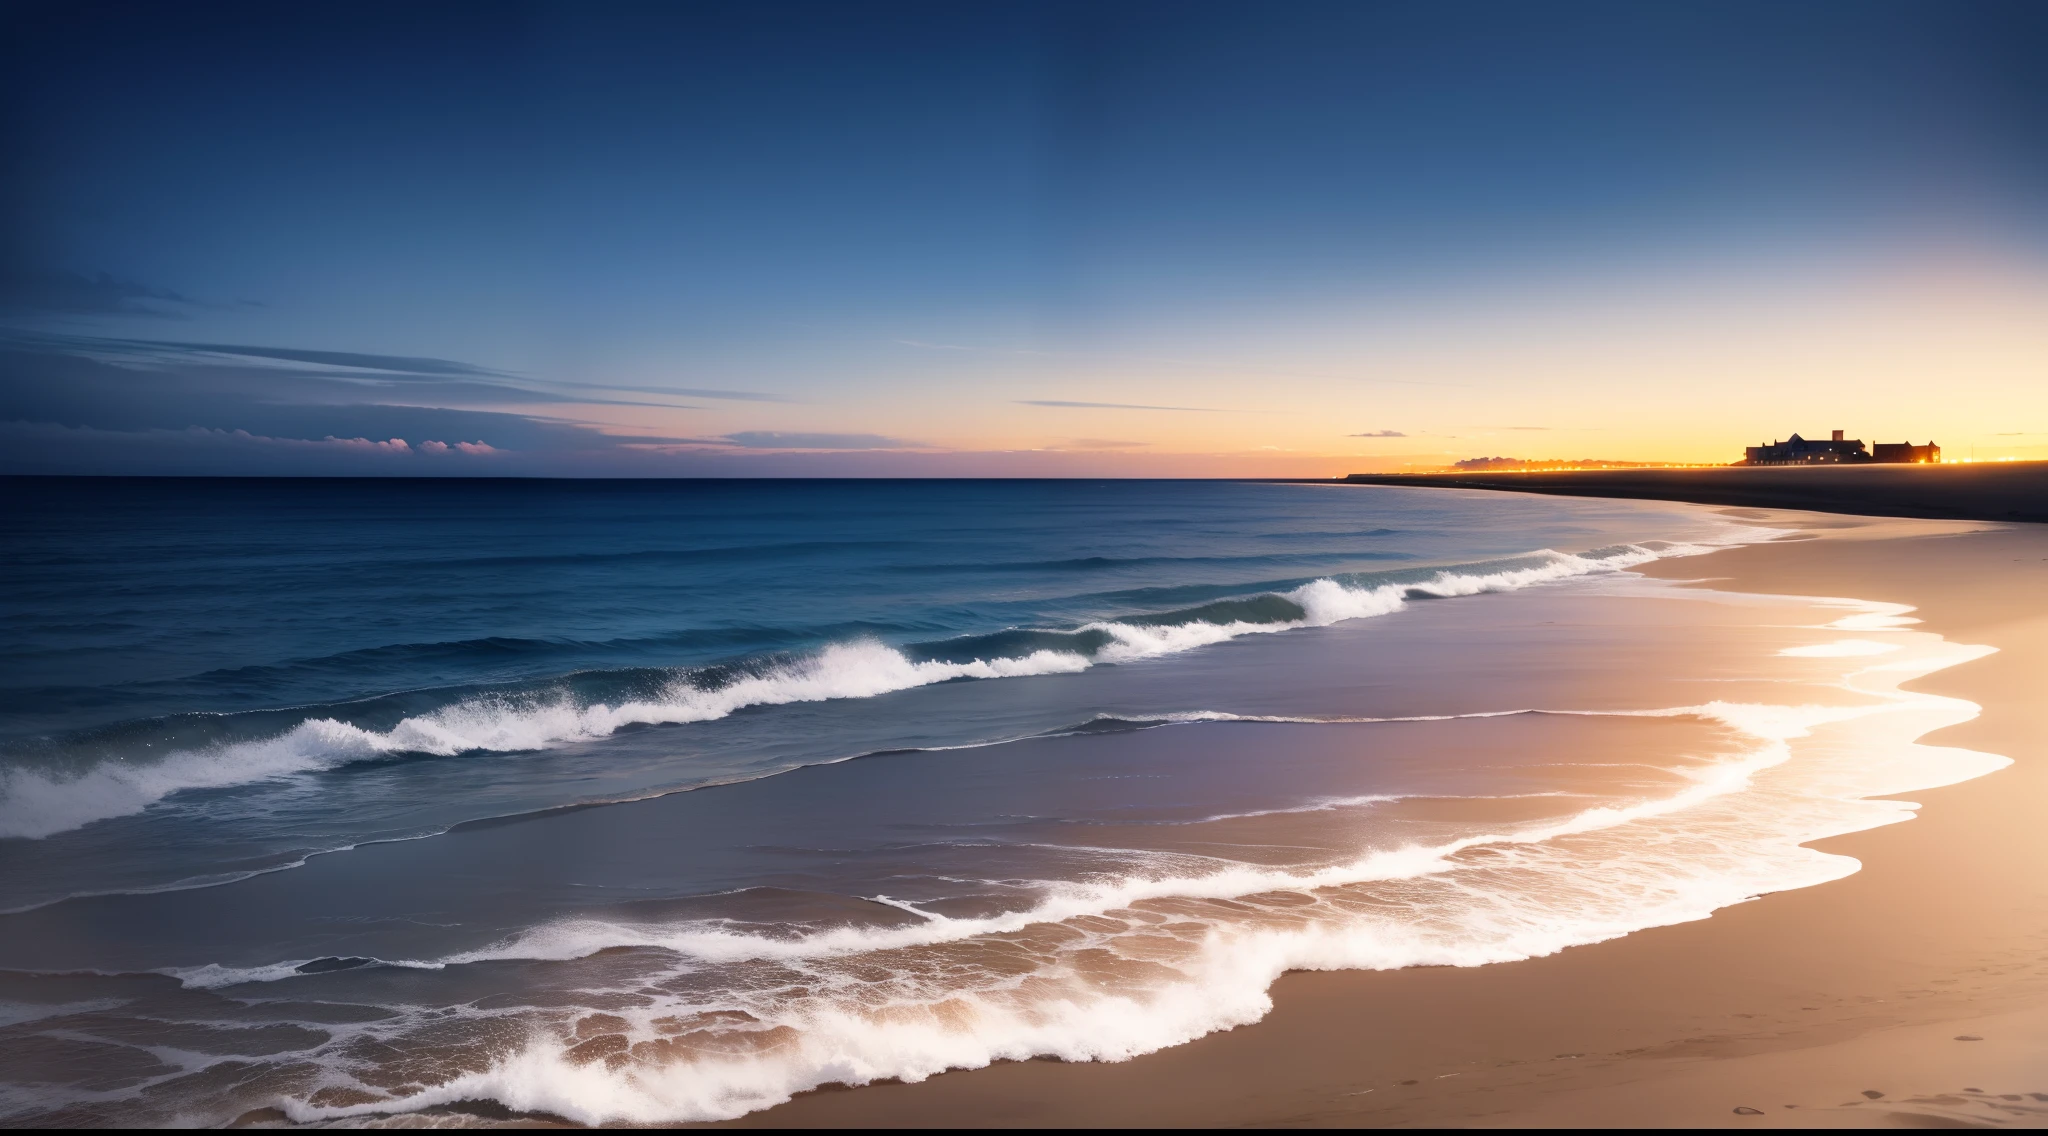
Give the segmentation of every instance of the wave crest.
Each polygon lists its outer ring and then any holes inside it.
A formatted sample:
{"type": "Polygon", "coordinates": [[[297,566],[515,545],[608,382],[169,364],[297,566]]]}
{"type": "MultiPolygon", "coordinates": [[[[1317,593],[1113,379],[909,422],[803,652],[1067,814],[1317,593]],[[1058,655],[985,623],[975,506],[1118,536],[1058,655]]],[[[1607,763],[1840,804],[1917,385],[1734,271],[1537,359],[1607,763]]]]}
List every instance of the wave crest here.
{"type": "MultiPolygon", "coordinates": [[[[923,1080],[944,1070],[1047,1055],[1067,1060],[1122,1060],[1260,1019],[1272,1008],[1268,988],[1285,970],[1472,966],[1531,957],[1696,918],[1767,892],[1811,886],[1855,872],[1857,861],[1806,846],[1818,838],[1908,819],[1916,805],[1881,798],[1976,777],[2010,763],[1999,756],[1918,744],[1919,736],[1976,716],[1973,702],[1900,690],[1902,683],[1988,652],[1937,640],[1844,681],[1871,701],[1853,706],[1723,703],[1581,714],[1708,718],[1747,736],[1750,744],[1730,759],[1692,771],[1678,792],[1429,844],[1383,849],[1323,868],[1280,868],[1172,857],[1084,880],[1046,881],[1043,898],[1026,910],[984,917],[945,917],[881,895],[873,899],[923,918],[888,928],[836,927],[794,937],[759,934],[719,920],[635,923],[576,918],[531,929],[484,950],[390,965],[439,968],[502,960],[569,960],[623,947],[650,949],[648,975],[703,975],[720,966],[756,967],[736,986],[692,986],[601,1015],[529,1013],[526,1044],[430,1087],[331,1108],[293,1100],[282,1105],[296,1122],[335,1121],[482,1097],[587,1123],[668,1123],[731,1118],[825,1084],[923,1080]],[[964,943],[1000,941],[1004,965],[987,969],[964,943]],[[599,1031],[617,1039],[594,1060],[582,1044],[599,1031]],[[1020,956],[1032,960],[1031,982],[1019,982],[1009,968],[1020,956]]],[[[281,963],[270,970],[179,974],[189,986],[258,981],[295,974],[281,963]]],[[[1377,799],[1360,797],[1331,807],[1367,807],[1377,799]]]]}
{"type": "Polygon", "coordinates": [[[148,761],[104,760],[80,772],[17,767],[0,773],[0,837],[40,838],[139,811],[182,790],[219,788],[310,773],[403,754],[450,756],[480,752],[525,752],[599,739],[630,726],[685,724],[719,719],[746,707],[864,698],[950,681],[1062,674],[1178,653],[1252,634],[1264,634],[1391,614],[1415,598],[1444,598],[1513,590],[1572,577],[1623,570],[1658,558],[1712,551],[1712,545],[1623,546],[1580,555],[1543,550],[1514,562],[1441,570],[1421,579],[1354,586],[1323,577],[1294,588],[1175,612],[1088,623],[1071,631],[1016,629],[975,639],[973,657],[951,657],[944,644],[913,654],[871,639],[834,644],[808,656],[726,672],[721,681],[707,683],[708,670],[681,675],[651,696],[585,704],[561,694],[473,696],[377,730],[326,716],[306,718],[279,735],[178,751],[148,761]]]}

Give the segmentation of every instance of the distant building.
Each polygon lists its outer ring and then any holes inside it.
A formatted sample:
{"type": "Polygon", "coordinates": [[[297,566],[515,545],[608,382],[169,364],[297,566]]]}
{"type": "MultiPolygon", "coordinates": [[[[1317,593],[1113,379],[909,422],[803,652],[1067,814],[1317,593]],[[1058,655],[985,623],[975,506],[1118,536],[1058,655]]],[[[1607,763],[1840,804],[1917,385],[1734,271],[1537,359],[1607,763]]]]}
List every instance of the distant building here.
{"type": "Polygon", "coordinates": [[[1795,433],[1785,441],[1746,448],[1744,465],[1775,465],[1867,462],[1873,460],[1862,440],[1844,440],[1843,430],[1834,430],[1829,441],[1808,440],[1795,433]]]}
{"type": "Polygon", "coordinates": [[[1939,446],[1931,441],[1925,445],[1914,445],[1909,442],[1897,443],[1874,443],[1872,447],[1874,462],[1890,463],[1937,464],[1941,462],[1941,451],[1939,446]]]}

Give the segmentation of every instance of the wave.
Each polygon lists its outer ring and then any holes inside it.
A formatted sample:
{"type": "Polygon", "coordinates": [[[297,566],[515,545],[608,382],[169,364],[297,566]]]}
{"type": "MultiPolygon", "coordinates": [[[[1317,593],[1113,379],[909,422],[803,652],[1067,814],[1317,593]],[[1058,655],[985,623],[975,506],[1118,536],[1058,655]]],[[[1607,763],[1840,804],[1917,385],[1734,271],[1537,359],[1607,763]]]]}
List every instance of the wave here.
{"type": "MultiPolygon", "coordinates": [[[[394,643],[103,686],[16,686],[0,691],[0,707],[14,728],[32,730],[46,717],[52,724],[77,720],[82,710],[101,722],[66,731],[65,741],[103,741],[119,746],[121,737],[180,718],[203,733],[208,712],[166,713],[167,707],[321,704],[366,704],[395,698],[391,691],[447,694],[449,682],[463,682],[470,691],[492,685],[545,682],[556,676],[622,678],[637,661],[641,669],[672,677],[675,658],[756,655],[803,650],[827,642],[902,636],[938,630],[930,624],[853,620],[801,628],[747,623],[671,630],[599,640],[497,636],[455,640],[394,643]]],[[[48,746],[50,739],[18,735],[8,740],[14,749],[48,746]]],[[[231,710],[227,713],[246,721],[261,712],[231,710]]]]}
{"type": "MultiPolygon", "coordinates": [[[[1526,958],[1707,915],[1767,892],[1815,885],[1855,872],[1856,861],[1804,846],[1814,839],[1908,819],[1916,805],[1871,798],[1970,779],[2010,763],[1997,756],[1916,744],[1925,732],[1974,717],[1979,708],[1960,699],[1900,691],[1899,683],[1988,652],[1941,642],[1911,658],[1866,668],[1868,704],[1847,706],[1729,704],[1601,713],[1709,718],[1753,739],[1736,758],[1692,771],[1678,793],[1434,843],[1382,850],[1331,866],[1283,869],[1174,854],[1088,880],[1047,881],[1028,910],[956,919],[882,896],[874,899],[918,916],[918,922],[769,936],[709,919],[660,924],[581,919],[536,928],[481,951],[388,965],[441,968],[505,960],[571,960],[628,947],[664,952],[700,994],[665,996],[578,1022],[575,1014],[529,1018],[530,1039],[483,1070],[464,1072],[422,1091],[346,1106],[283,1105],[295,1122],[329,1120],[485,1098],[586,1123],[706,1120],[738,1116],[824,1084],[923,1079],[945,1070],[1041,1056],[1118,1061],[1260,1019],[1271,1009],[1268,987],[1286,970],[1469,966],[1526,958]],[[1027,984],[1000,965],[973,979],[974,943],[1000,943],[1035,959],[1027,984]],[[791,984],[765,993],[756,982],[710,994],[699,980],[724,965],[754,976],[786,972],[791,984]],[[618,1035],[606,1061],[579,1052],[588,1025],[618,1035]],[[1121,945],[1139,966],[1103,969],[1121,945]],[[678,1021],[723,1021],[676,1038],[678,1021]],[[1815,738],[1816,730],[1839,725],[1856,733],[1815,738]]],[[[288,977],[304,964],[180,975],[192,986],[288,977]]],[[[643,994],[661,984],[633,980],[643,994]]]]}
{"type": "MultiPolygon", "coordinates": [[[[1163,870],[1100,881],[1028,880],[1046,896],[1028,908],[991,916],[957,918],[934,914],[885,896],[870,898],[921,916],[921,924],[879,929],[846,926],[788,937],[735,929],[725,919],[691,920],[676,926],[581,918],[550,923],[487,947],[436,959],[372,959],[375,965],[426,970],[498,961],[569,961],[620,948],[657,948],[703,963],[806,960],[934,946],[1093,916],[1158,899],[1236,899],[1265,892],[1296,891],[1415,877],[1448,870],[1456,853],[1490,844],[1532,844],[1666,813],[1745,787],[1750,774],[1786,759],[1786,741],[1824,723],[1866,715],[1873,708],[1777,707],[1716,703],[1703,706],[1625,711],[1524,710],[1389,718],[1258,716],[1201,710],[1154,720],[1154,724],[1263,723],[1333,724],[1432,721],[1553,713],[1613,717],[1704,717],[1764,741],[1735,760],[1703,770],[1680,794],[1627,807],[1598,806],[1551,824],[1516,832],[1476,834],[1438,844],[1372,852],[1352,861],[1312,870],[1258,867],[1191,853],[1136,853],[1129,849],[1099,849],[1125,860],[1152,863],[1163,870]]],[[[162,971],[192,988],[213,988],[294,978],[317,958],[239,968],[213,964],[162,971]]],[[[1316,798],[1293,807],[1225,813],[1172,824],[1188,824],[1369,806],[1414,798],[1416,793],[1316,798]]],[[[1490,800],[1561,794],[1495,794],[1490,800]]],[[[1067,851],[1086,846],[1062,842],[1067,851]]]]}
{"type": "Polygon", "coordinates": [[[408,754],[446,757],[469,753],[534,751],[607,737],[626,727],[704,722],[750,707],[871,697],[949,681],[1076,673],[1100,664],[1128,663],[1187,651],[1252,634],[1268,634],[1390,614],[1416,600],[1509,591],[1580,576],[1616,572],[1663,557],[1703,553],[1720,545],[1622,545],[1578,555],[1545,550],[1519,558],[1386,578],[1315,579],[1286,591],[1215,601],[1191,608],[1090,622],[1069,630],[1014,629],[992,635],[900,648],[870,639],[834,644],[805,656],[674,674],[645,693],[612,701],[581,701],[558,691],[485,693],[405,717],[385,729],[328,716],[310,716],[274,735],[176,750],[149,760],[101,760],[82,770],[20,766],[0,772],[0,837],[39,839],[101,820],[139,812],[175,793],[279,779],[408,754]]]}
{"type": "MultiPolygon", "coordinates": [[[[1516,831],[1478,833],[1437,844],[1371,852],[1355,860],[1309,871],[1251,866],[1187,853],[1152,853],[1148,858],[1169,866],[1226,865],[1194,874],[1134,875],[1103,882],[1037,881],[1048,897],[1026,909],[993,916],[954,918],[919,911],[925,923],[886,929],[844,927],[788,938],[728,929],[719,921],[693,921],[677,927],[575,919],[539,927],[493,946],[434,960],[389,960],[386,965],[435,968],[487,961],[565,961],[621,947],[654,947],[707,963],[835,957],[936,945],[1086,917],[1158,899],[1235,899],[1271,891],[1298,891],[1414,877],[1450,870],[1455,854],[1485,845],[1537,844],[1669,814],[1747,788],[1755,773],[1787,760],[1790,740],[1808,735],[1813,728],[1889,710],[1892,706],[1775,706],[1718,702],[1679,708],[1612,711],[1537,711],[1611,717],[1697,717],[1717,721],[1759,742],[1737,758],[1689,773],[1691,784],[1673,795],[1626,806],[1600,805],[1550,823],[1516,831]]],[[[220,968],[176,972],[192,986],[283,976],[299,962],[239,970],[220,968]]],[[[1406,794],[1317,799],[1294,808],[1219,815],[1212,820],[1349,807],[1402,800],[1406,794]]],[[[1355,721],[1401,721],[1500,716],[1488,713],[1423,719],[1359,719],[1355,721]]],[[[1924,696],[1943,705],[1975,705],[1936,696],[1924,696]]],[[[1248,720],[1221,713],[1205,721],[1248,720]]],[[[1128,856],[1127,849],[1104,849],[1128,856]]]]}

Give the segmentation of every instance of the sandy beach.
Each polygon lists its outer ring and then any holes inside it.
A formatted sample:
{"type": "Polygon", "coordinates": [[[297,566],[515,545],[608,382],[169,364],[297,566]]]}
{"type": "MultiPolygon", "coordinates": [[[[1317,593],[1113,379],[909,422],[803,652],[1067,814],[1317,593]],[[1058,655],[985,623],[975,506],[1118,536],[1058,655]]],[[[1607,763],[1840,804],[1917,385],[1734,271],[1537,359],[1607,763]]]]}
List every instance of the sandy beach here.
{"type": "Polygon", "coordinates": [[[1653,929],[1531,960],[1477,967],[1288,974],[1273,988],[1274,1010],[1261,1022],[1124,1063],[1013,1062],[913,1083],[821,1090],[731,1123],[750,1126],[1705,1126],[2028,1126],[2048,1123],[2048,955],[2048,828],[2039,817],[2048,793],[2048,699],[2048,529],[2025,525],[1934,525],[1745,510],[1740,517],[1803,530],[1801,538],[1650,565],[1648,573],[1722,590],[1877,600],[1913,605],[1926,630],[1998,651],[1910,685],[1981,704],[1981,716],[1922,741],[2007,755],[2015,765],[1979,779],[1908,796],[1923,806],[1916,820],[1820,842],[1818,847],[1862,862],[1849,878],[1725,908],[1706,920],[1653,929]]]}

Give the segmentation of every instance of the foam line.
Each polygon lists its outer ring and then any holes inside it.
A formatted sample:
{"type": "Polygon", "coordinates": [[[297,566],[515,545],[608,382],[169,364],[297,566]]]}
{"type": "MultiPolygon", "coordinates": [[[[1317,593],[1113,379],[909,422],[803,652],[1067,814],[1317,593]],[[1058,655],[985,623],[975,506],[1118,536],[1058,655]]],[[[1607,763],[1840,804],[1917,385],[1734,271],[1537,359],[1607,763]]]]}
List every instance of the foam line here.
{"type": "Polygon", "coordinates": [[[1017,657],[917,661],[873,639],[834,644],[814,654],[707,688],[683,674],[653,698],[582,705],[565,698],[476,697],[404,719],[384,732],[325,717],[310,718],[273,737],[181,751],[147,761],[107,760],[77,772],[17,767],[0,772],[0,837],[41,838],[99,820],[137,813],[181,790],[219,788],[312,773],[399,754],[446,756],[478,752],[526,752],[606,737],[627,726],[685,724],[722,718],[741,708],[869,697],[960,679],[991,679],[1080,672],[1100,663],[1122,663],[1174,654],[1252,634],[1269,634],[1394,613],[1418,597],[1446,598],[1516,590],[1581,576],[1618,572],[1656,559],[1712,551],[1721,545],[1691,544],[1651,548],[1626,544],[1597,557],[1544,550],[1529,555],[1540,564],[1490,570],[1446,569],[1422,581],[1354,587],[1323,577],[1282,594],[1303,616],[1288,621],[1162,624],[1133,621],[1098,621],[1078,629],[1105,633],[1110,641],[1092,657],[1075,651],[1037,650],[1017,657]]]}
{"type": "Polygon", "coordinates": [[[485,1098],[586,1123],[658,1123],[738,1116],[823,1084],[922,1078],[1005,1059],[1120,1060],[1260,1019],[1271,1007],[1266,988],[1287,969],[1378,969],[1427,964],[1472,966],[1541,955],[1655,926],[1696,919],[1764,892],[1815,885],[1856,871],[1855,861],[1804,846],[1814,839],[1910,818],[1911,803],[1871,798],[1970,779],[2010,763],[1997,756],[1916,744],[1913,738],[1976,715],[1973,702],[1900,690],[1901,683],[1990,650],[1921,640],[1922,649],[1866,667],[1843,684],[1870,700],[1855,706],[1712,704],[1623,714],[1709,717],[1749,736],[1755,744],[1736,758],[1692,772],[1679,792],[1633,804],[1586,809],[1560,820],[1375,853],[1323,868],[1290,871],[1235,863],[1205,872],[1054,882],[1031,910],[981,919],[934,916],[901,928],[833,928],[793,939],[741,933],[711,921],[659,924],[574,921],[536,929],[490,949],[414,965],[449,965],[504,958],[568,959],[623,945],[673,951],[678,974],[734,963],[773,962],[807,976],[800,1001],[774,1003],[731,991],[714,1007],[678,999],[617,1013],[629,1040],[650,1046],[649,1055],[611,1064],[574,1058],[568,1023],[535,1027],[529,1043],[491,1065],[402,1097],[332,1108],[282,1101],[292,1120],[309,1123],[485,1098]],[[1025,936],[1050,924],[1061,934],[1032,940],[1053,954],[1024,986],[996,972],[980,982],[963,979],[957,955],[917,953],[989,935],[1025,936]],[[678,1012],[743,1006],[778,1037],[772,1046],[660,1049],[661,1025],[678,1012]],[[1142,940],[1139,976],[1109,983],[1078,978],[1058,960],[1115,952],[1124,928],[1142,940]],[[1402,902],[1346,902],[1347,888],[1396,880],[1402,902]],[[1281,892],[1296,902],[1259,907],[1259,897],[1281,892]],[[1484,847],[1493,854],[1476,860],[1458,853],[1484,847]]]}
{"type": "Polygon", "coordinates": [[[1846,639],[1821,643],[1784,648],[1778,654],[1789,657],[1822,658],[1859,657],[1890,653],[1899,649],[1898,645],[1867,640],[1846,639]]]}

